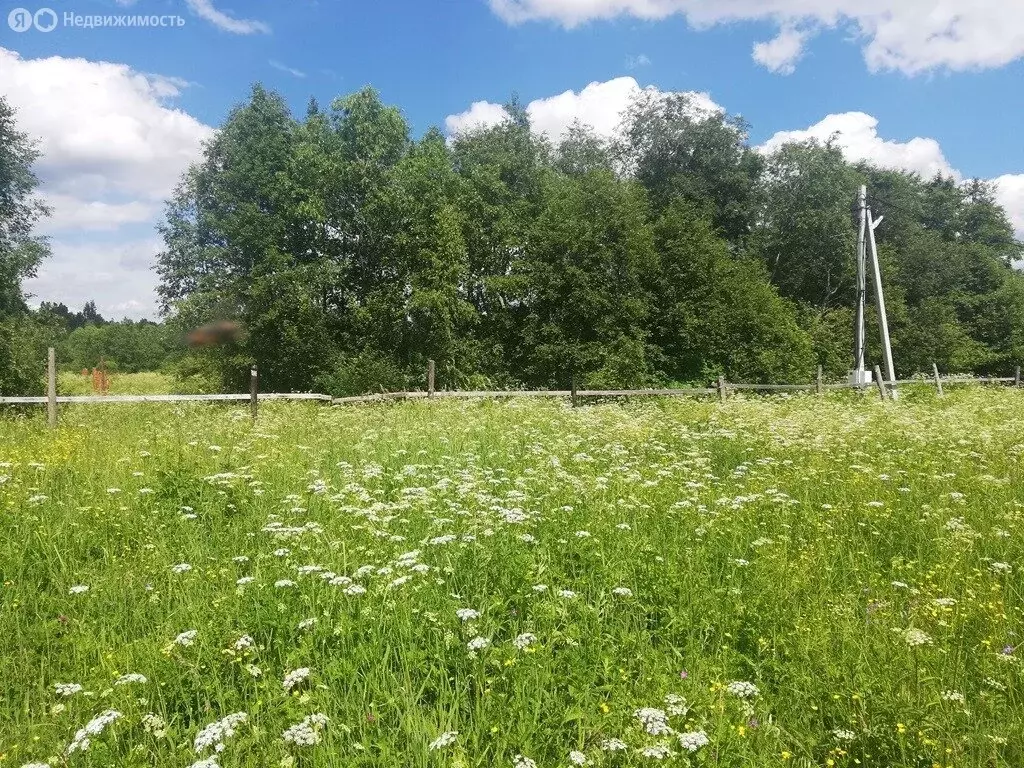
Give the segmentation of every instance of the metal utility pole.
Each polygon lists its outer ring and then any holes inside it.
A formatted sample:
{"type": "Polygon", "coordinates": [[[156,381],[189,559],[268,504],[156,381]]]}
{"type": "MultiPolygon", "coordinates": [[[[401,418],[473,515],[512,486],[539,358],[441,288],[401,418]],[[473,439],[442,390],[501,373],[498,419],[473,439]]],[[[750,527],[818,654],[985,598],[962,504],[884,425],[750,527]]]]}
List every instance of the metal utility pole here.
{"type": "Polygon", "coordinates": [[[859,190],[859,206],[860,222],[857,252],[857,299],[855,333],[855,347],[854,351],[855,363],[851,378],[853,384],[862,385],[870,382],[870,375],[865,369],[865,309],[866,287],[866,241],[867,219],[867,187],[862,185],[859,190]]]}
{"type": "Polygon", "coordinates": [[[870,208],[867,209],[867,224],[874,275],[874,282],[877,304],[877,309],[883,349],[885,372],[888,381],[893,382],[891,392],[893,400],[897,399],[897,393],[894,383],[896,379],[892,355],[880,268],[874,231],[881,223],[884,217],[874,220],[871,213],[870,208]]]}

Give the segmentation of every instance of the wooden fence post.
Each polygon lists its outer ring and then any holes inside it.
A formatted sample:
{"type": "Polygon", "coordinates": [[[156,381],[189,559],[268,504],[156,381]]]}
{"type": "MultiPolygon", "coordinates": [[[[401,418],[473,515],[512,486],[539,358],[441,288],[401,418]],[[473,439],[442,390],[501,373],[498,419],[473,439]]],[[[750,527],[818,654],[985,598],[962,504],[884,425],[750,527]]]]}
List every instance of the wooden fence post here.
{"type": "Polygon", "coordinates": [[[575,373],[574,371],[571,375],[570,387],[571,403],[571,407],[576,408],[578,404],[577,401],[577,389],[575,373]]]}
{"type": "Polygon", "coordinates": [[[816,387],[816,394],[821,395],[823,392],[823,368],[820,364],[817,368],[816,387]]]}
{"type": "Polygon", "coordinates": [[[1021,385],[1021,366],[1017,366],[1015,372],[1015,387],[1020,389],[1021,385]]]}
{"type": "Polygon", "coordinates": [[[724,402],[726,398],[726,384],[724,376],[719,376],[717,384],[718,386],[719,399],[724,402]]]}
{"type": "Polygon", "coordinates": [[[57,412],[56,389],[56,372],[55,349],[51,346],[48,350],[47,399],[48,424],[50,428],[56,428],[58,415],[57,412]]]}
{"type": "Polygon", "coordinates": [[[944,395],[943,388],[938,369],[937,364],[933,362],[933,370],[934,380],[937,388],[938,396],[941,397],[944,395]]]}
{"type": "Polygon", "coordinates": [[[253,364],[251,368],[250,395],[251,418],[255,424],[258,416],[258,369],[256,364],[253,364]]]}
{"type": "Polygon", "coordinates": [[[886,399],[887,394],[886,389],[886,385],[879,366],[877,364],[874,368],[874,374],[880,392],[880,396],[883,401],[886,399]]]}
{"type": "Polygon", "coordinates": [[[428,397],[432,397],[435,392],[435,361],[431,359],[428,363],[427,377],[428,397]]]}

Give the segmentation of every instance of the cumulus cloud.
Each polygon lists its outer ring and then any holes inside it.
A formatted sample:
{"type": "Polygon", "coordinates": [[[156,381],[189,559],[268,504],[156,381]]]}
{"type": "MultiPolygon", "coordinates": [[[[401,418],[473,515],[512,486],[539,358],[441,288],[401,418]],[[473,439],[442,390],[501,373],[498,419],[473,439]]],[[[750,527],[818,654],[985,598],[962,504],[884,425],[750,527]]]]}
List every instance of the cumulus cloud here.
{"type": "MultiPolygon", "coordinates": [[[[642,89],[633,77],[621,77],[603,82],[593,82],[578,92],[569,90],[557,95],[532,101],[526,108],[533,130],[556,140],[577,120],[591,127],[600,136],[611,137],[618,127],[623,112],[632,100],[644,90],[658,92],[657,88],[642,89]]],[[[485,101],[474,102],[467,111],[446,117],[446,128],[451,135],[475,127],[495,125],[509,117],[501,105],[485,101]]],[[[706,92],[688,92],[697,108],[706,111],[720,111],[721,107],[714,102],[706,92]]]]}
{"type": "Polygon", "coordinates": [[[137,250],[141,241],[153,255],[152,241],[138,239],[147,229],[151,232],[165,200],[188,165],[200,158],[203,141],[212,137],[215,131],[170,103],[189,83],[177,78],[136,72],[126,65],[64,57],[27,59],[0,47],[0,91],[15,109],[18,128],[36,140],[42,154],[35,167],[42,183],[40,193],[54,213],[38,230],[53,237],[54,258],[46,262],[43,274],[28,287],[41,299],[80,303],[92,297],[89,291],[112,312],[123,303],[153,308],[154,275],[147,270],[135,271],[126,279],[111,255],[137,250]]]}
{"type": "Polygon", "coordinates": [[[914,74],[937,68],[956,70],[999,67],[1024,56],[1024,4],[1008,0],[973,0],[967,3],[950,0],[772,0],[489,0],[492,10],[508,23],[516,24],[534,20],[551,20],[569,29],[589,21],[628,16],[649,21],[682,14],[695,28],[740,21],[777,23],[784,32],[772,42],[759,44],[762,58],[794,47],[792,33],[787,39],[785,29],[851,27],[856,39],[862,41],[865,60],[871,70],[891,69],[914,74]]]}
{"type": "Polygon", "coordinates": [[[773,72],[785,75],[792,74],[795,70],[795,66],[803,54],[804,45],[807,38],[807,33],[792,27],[784,27],[775,38],[769,41],[755,44],[752,55],[755,61],[773,72]]]}
{"type": "Polygon", "coordinates": [[[993,180],[995,187],[997,200],[1007,211],[1019,239],[1024,242],[1024,174],[1006,174],[993,180]]]}
{"type": "Polygon", "coordinates": [[[154,291],[155,277],[152,266],[162,245],[154,236],[138,239],[117,239],[86,243],[73,239],[55,238],[52,242],[52,257],[44,262],[36,278],[26,281],[25,289],[33,296],[32,303],[44,300],[62,302],[73,308],[81,307],[86,301],[95,300],[100,313],[106,317],[138,319],[157,316],[157,304],[154,291]]]}
{"type": "Polygon", "coordinates": [[[813,139],[824,142],[832,137],[850,161],[868,161],[881,167],[915,172],[927,178],[939,173],[960,177],[945,157],[940,145],[935,139],[915,137],[906,142],[900,142],[883,139],[878,132],[878,119],[861,111],[829,115],[822,120],[806,129],[778,132],[759,148],[767,153],[773,151],[783,144],[813,139]]]}
{"type": "Polygon", "coordinates": [[[270,33],[270,27],[265,23],[258,21],[235,18],[215,8],[211,0],[186,0],[187,5],[193,13],[223,30],[235,34],[270,33]]]}

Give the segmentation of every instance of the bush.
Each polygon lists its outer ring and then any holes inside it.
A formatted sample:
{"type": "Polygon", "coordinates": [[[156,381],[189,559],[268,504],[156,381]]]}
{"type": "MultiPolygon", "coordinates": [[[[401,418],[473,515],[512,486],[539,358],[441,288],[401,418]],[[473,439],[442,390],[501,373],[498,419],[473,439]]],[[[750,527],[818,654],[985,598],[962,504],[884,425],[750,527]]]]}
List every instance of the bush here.
{"type": "Polygon", "coordinates": [[[382,389],[386,391],[401,391],[407,388],[407,377],[401,366],[389,357],[370,351],[365,351],[357,356],[348,358],[340,358],[330,371],[317,377],[314,383],[314,389],[323,393],[338,396],[358,395],[378,392],[382,389]]]}

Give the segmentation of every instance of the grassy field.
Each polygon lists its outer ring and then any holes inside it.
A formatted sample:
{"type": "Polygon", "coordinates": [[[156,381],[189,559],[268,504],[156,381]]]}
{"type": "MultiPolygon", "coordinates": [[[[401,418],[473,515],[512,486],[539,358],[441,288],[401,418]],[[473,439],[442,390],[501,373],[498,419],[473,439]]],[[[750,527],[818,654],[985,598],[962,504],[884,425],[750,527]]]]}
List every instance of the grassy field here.
{"type": "Polygon", "coordinates": [[[1024,558],[1024,391],[957,389],[941,401],[924,388],[890,404],[856,394],[597,405],[574,410],[554,402],[415,403],[350,409],[268,402],[254,428],[244,408],[207,404],[81,406],[63,410],[61,431],[48,433],[41,414],[0,420],[0,766],[487,766],[516,767],[689,765],[754,768],[832,766],[1019,768],[1024,762],[1024,558]]]}
{"type": "MultiPolygon", "coordinates": [[[[193,382],[183,382],[163,373],[155,372],[125,373],[108,373],[109,389],[108,394],[115,395],[187,394],[202,394],[200,388],[193,382]]],[[[80,373],[68,372],[59,372],[57,380],[57,390],[59,395],[94,395],[91,374],[84,376],[80,373]]]]}

